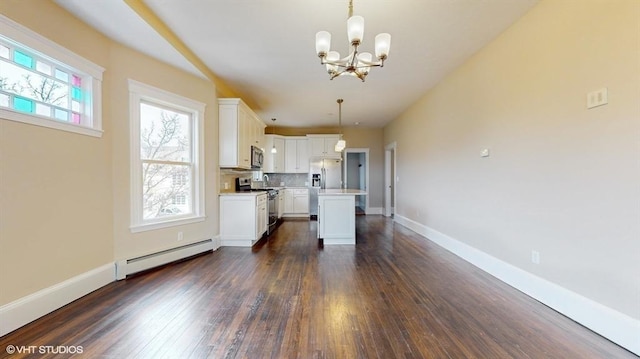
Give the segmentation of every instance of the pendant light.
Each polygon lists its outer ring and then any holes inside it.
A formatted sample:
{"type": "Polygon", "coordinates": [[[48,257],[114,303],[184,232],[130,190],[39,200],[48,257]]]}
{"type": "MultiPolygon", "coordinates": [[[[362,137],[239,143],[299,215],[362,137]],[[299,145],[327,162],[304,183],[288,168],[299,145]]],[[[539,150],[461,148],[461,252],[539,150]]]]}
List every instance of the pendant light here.
{"type": "MultiPolygon", "coordinates": [[[[277,148],[275,147],[275,143],[274,141],[271,150],[272,155],[277,153],[277,148]]],[[[272,118],[273,124],[272,134],[275,134],[275,124],[276,118],[272,118]]]]}
{"type": "Polygon", "coordinates": [[[334,148],[335,153],[336,152],[341,152],[345,149],[346,145],[346,141],[342,138],[341,117],[341,106],[344,101],[343,99],[337,99],[337,102],[339,106],[339,124],[340,138],[339,140],[336,144],[334,148]]]}

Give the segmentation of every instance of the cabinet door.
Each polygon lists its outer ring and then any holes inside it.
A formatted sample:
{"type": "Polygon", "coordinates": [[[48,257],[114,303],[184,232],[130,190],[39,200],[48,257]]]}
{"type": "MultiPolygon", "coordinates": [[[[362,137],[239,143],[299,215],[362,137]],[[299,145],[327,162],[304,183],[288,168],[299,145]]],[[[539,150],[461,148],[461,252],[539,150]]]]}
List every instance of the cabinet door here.
{"type": "Polygon", "coordinates": [[[307,139],[298,139],[297,142],[297,168],[296,173],[307,173],[309,170],[309,162],[308,147],[309,145],[307,139]]]}
{"type": "Polygon", "coordinates": [[[239,107],[239,135],[238,146],[239,160],[238,167],[250,169],[251,167],[250,159],[251,151],[251,125],[249,115],[245,108],[242,106],[239,107]]]}
{"type": "Polygon", "coordinates": [[[309,200],[308,196],[302,195],[298,195],[294,196],[294,213],[301,214],[309,213],[309,200]]]}
{"type": "Polygon", "coordinates": [[[297,139],[285,139],[285,173],[296,173],[297,169],[297,139]]]}
{"type": "Polygon", "coordinates": [[[271,135],[265,135],[265,148],[263,166],[262,168],[263,172],[268,173],[276,172],[275,169],[275,160],[276,154],[271,153],[271,149],[274,144],[274,137],[271,135]]]}
{"type": "Polygon", "coordinates": [[[265,126],[261,120],[257,117],[252,117],[252,124],[253,134],[252,138],[253,142],[253,145],[260,148],[264,150],[266,150],[264,140],[264,135],[265,137],[264,130],[265,126]]]}
{"type": "MultiPolygon", "coordinates": [[[[273,172],[280,173],[285,172],[285,140],[281,138],[273,138],[273,145],[271,145],[276,147],[277,152],[276,154],[272,154],[273,158],[273,172]]],[[[271,154],[271,146],[265,149],[271,154]]]]}
{"type": "Polygon", "coordinates": [[[335,150],[335,146],[339,140],[339,136],[333,136],[329,137],[325,137],[325,152],[327,156],[332,157],[339,157],[341,156],[341,152],[336,152],[335,150]]]}
{"type": "Polygon", "coordinates": [[[309,148],[310,156],[313,157],[324,157],[326,150],[325,152],[325,147],[324,138],[320,137],[312,137],[308,139],[309,143],[309,148]]]}
{"type": "Polygon", "coordinates": [[[277,213],[278,218],[281,218],[282,217],[284,212],[285,212],[285,197],[284,190],[280,190],[282,191],[279,191],[278,200],[278,215],[277,213]]]}
{"type": "Polygon", "coordinates": [[[284,208],[284,213],[294,213],[294,207],[293,202],[294,204],[293,197],[294,199],[293,191],[292,189],[285,189],[284,208]]]}
{"type": "Polygon", "coordinates": [[[256,217],[257,228],[256,235],[255,239],[259,239],[262,235],[267,230],[268,222],[267,198],[266,195],[259,195],[256,199],[257,204],[256,217]]]}
{"type": "Polygon", "coordinates": [[[294,213],[301,214],[305,214],[309,213],[309,193],[308,189],[293,189],[293,207],[294,213]]]}
{"type": "Polygon", "coordinates": [[[256,213],[256,201],[253,197],[245,196],[220,196],[220,229],[222,240],[248,240],[253,239],[257,230],[257,224],[252,213],[256,213]]]}

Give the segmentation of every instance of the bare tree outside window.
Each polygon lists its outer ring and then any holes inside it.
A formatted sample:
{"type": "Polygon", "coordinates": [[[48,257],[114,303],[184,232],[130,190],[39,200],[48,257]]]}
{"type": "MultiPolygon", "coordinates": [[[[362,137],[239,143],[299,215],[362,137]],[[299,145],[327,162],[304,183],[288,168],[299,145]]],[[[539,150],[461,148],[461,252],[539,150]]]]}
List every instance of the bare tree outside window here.
{"type": "Polygon", "coordinates": [[[143,218],[150,219],[164,216],[184,214],[190,211],[192,181],[191,177],[190,116],[186,114],[166,109],[143,102],[140,107],[141,117],[140,141],[141,145],[142,172],[143,218]],[[175,198],[185,197],[184,201],[176,202],[175,198]]]}
{"type": "Polygon", "coordinates": [[[28,70],[11,63],[3,63],[0,79],[0,89],[21,96],[52,105],[67,108],[69,103],[69,85],[65,83],[49,77],[28,70]]]}

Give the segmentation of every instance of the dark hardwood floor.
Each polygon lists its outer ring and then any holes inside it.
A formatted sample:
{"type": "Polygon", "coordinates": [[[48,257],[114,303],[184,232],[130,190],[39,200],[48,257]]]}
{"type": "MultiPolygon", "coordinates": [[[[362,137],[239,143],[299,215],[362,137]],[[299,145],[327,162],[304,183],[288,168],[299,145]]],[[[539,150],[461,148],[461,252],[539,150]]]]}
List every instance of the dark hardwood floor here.
{"type": "MultiPolygon", "coordinates": [[[[528,297],[408,230],[380,216],[357,216],[357,246],[319,246],[315,236],[315,222],[287,221],[267,240],[252,248],[226,248],[106,286],[0,339],[0,357],[19,358],[25,355],[6,354],[6,346],[81,346],[84,358],[638,358],[632,354],[528,297]]],[[[70,356],[34,354],[34,358],[70,356]]]]}

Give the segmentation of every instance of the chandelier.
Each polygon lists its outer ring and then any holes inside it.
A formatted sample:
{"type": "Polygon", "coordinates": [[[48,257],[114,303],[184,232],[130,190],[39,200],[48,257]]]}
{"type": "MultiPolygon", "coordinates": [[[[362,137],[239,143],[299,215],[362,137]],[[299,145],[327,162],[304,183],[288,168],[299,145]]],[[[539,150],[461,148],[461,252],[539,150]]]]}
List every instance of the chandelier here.
{"type": "Polygon", "coordinates": [[[326,31],[321,31],[316,34],[316,51],[321,60],[321,64],[326,66],[328,72],[331,80],[339,76],[346,75],[357,77],[364,82],[365,78],[368,74],[371,67],[383,67],[385,59],[388,57],[390,46],[391,36],[387,33],[380,33],[375,38],[375,51],[376,61],[372,61],[372,54],[368,52],[359,52],[358,48],[362,41],[364,30],[364,18],[360,16],[353,16],[353,0],[349,0],[349,6],[347,28],[348,38],[352,48],[350,54],[344,58],[340,58],[340,54],[336,51],[330,51],[331,39],[331,34],[326,31]]]}

